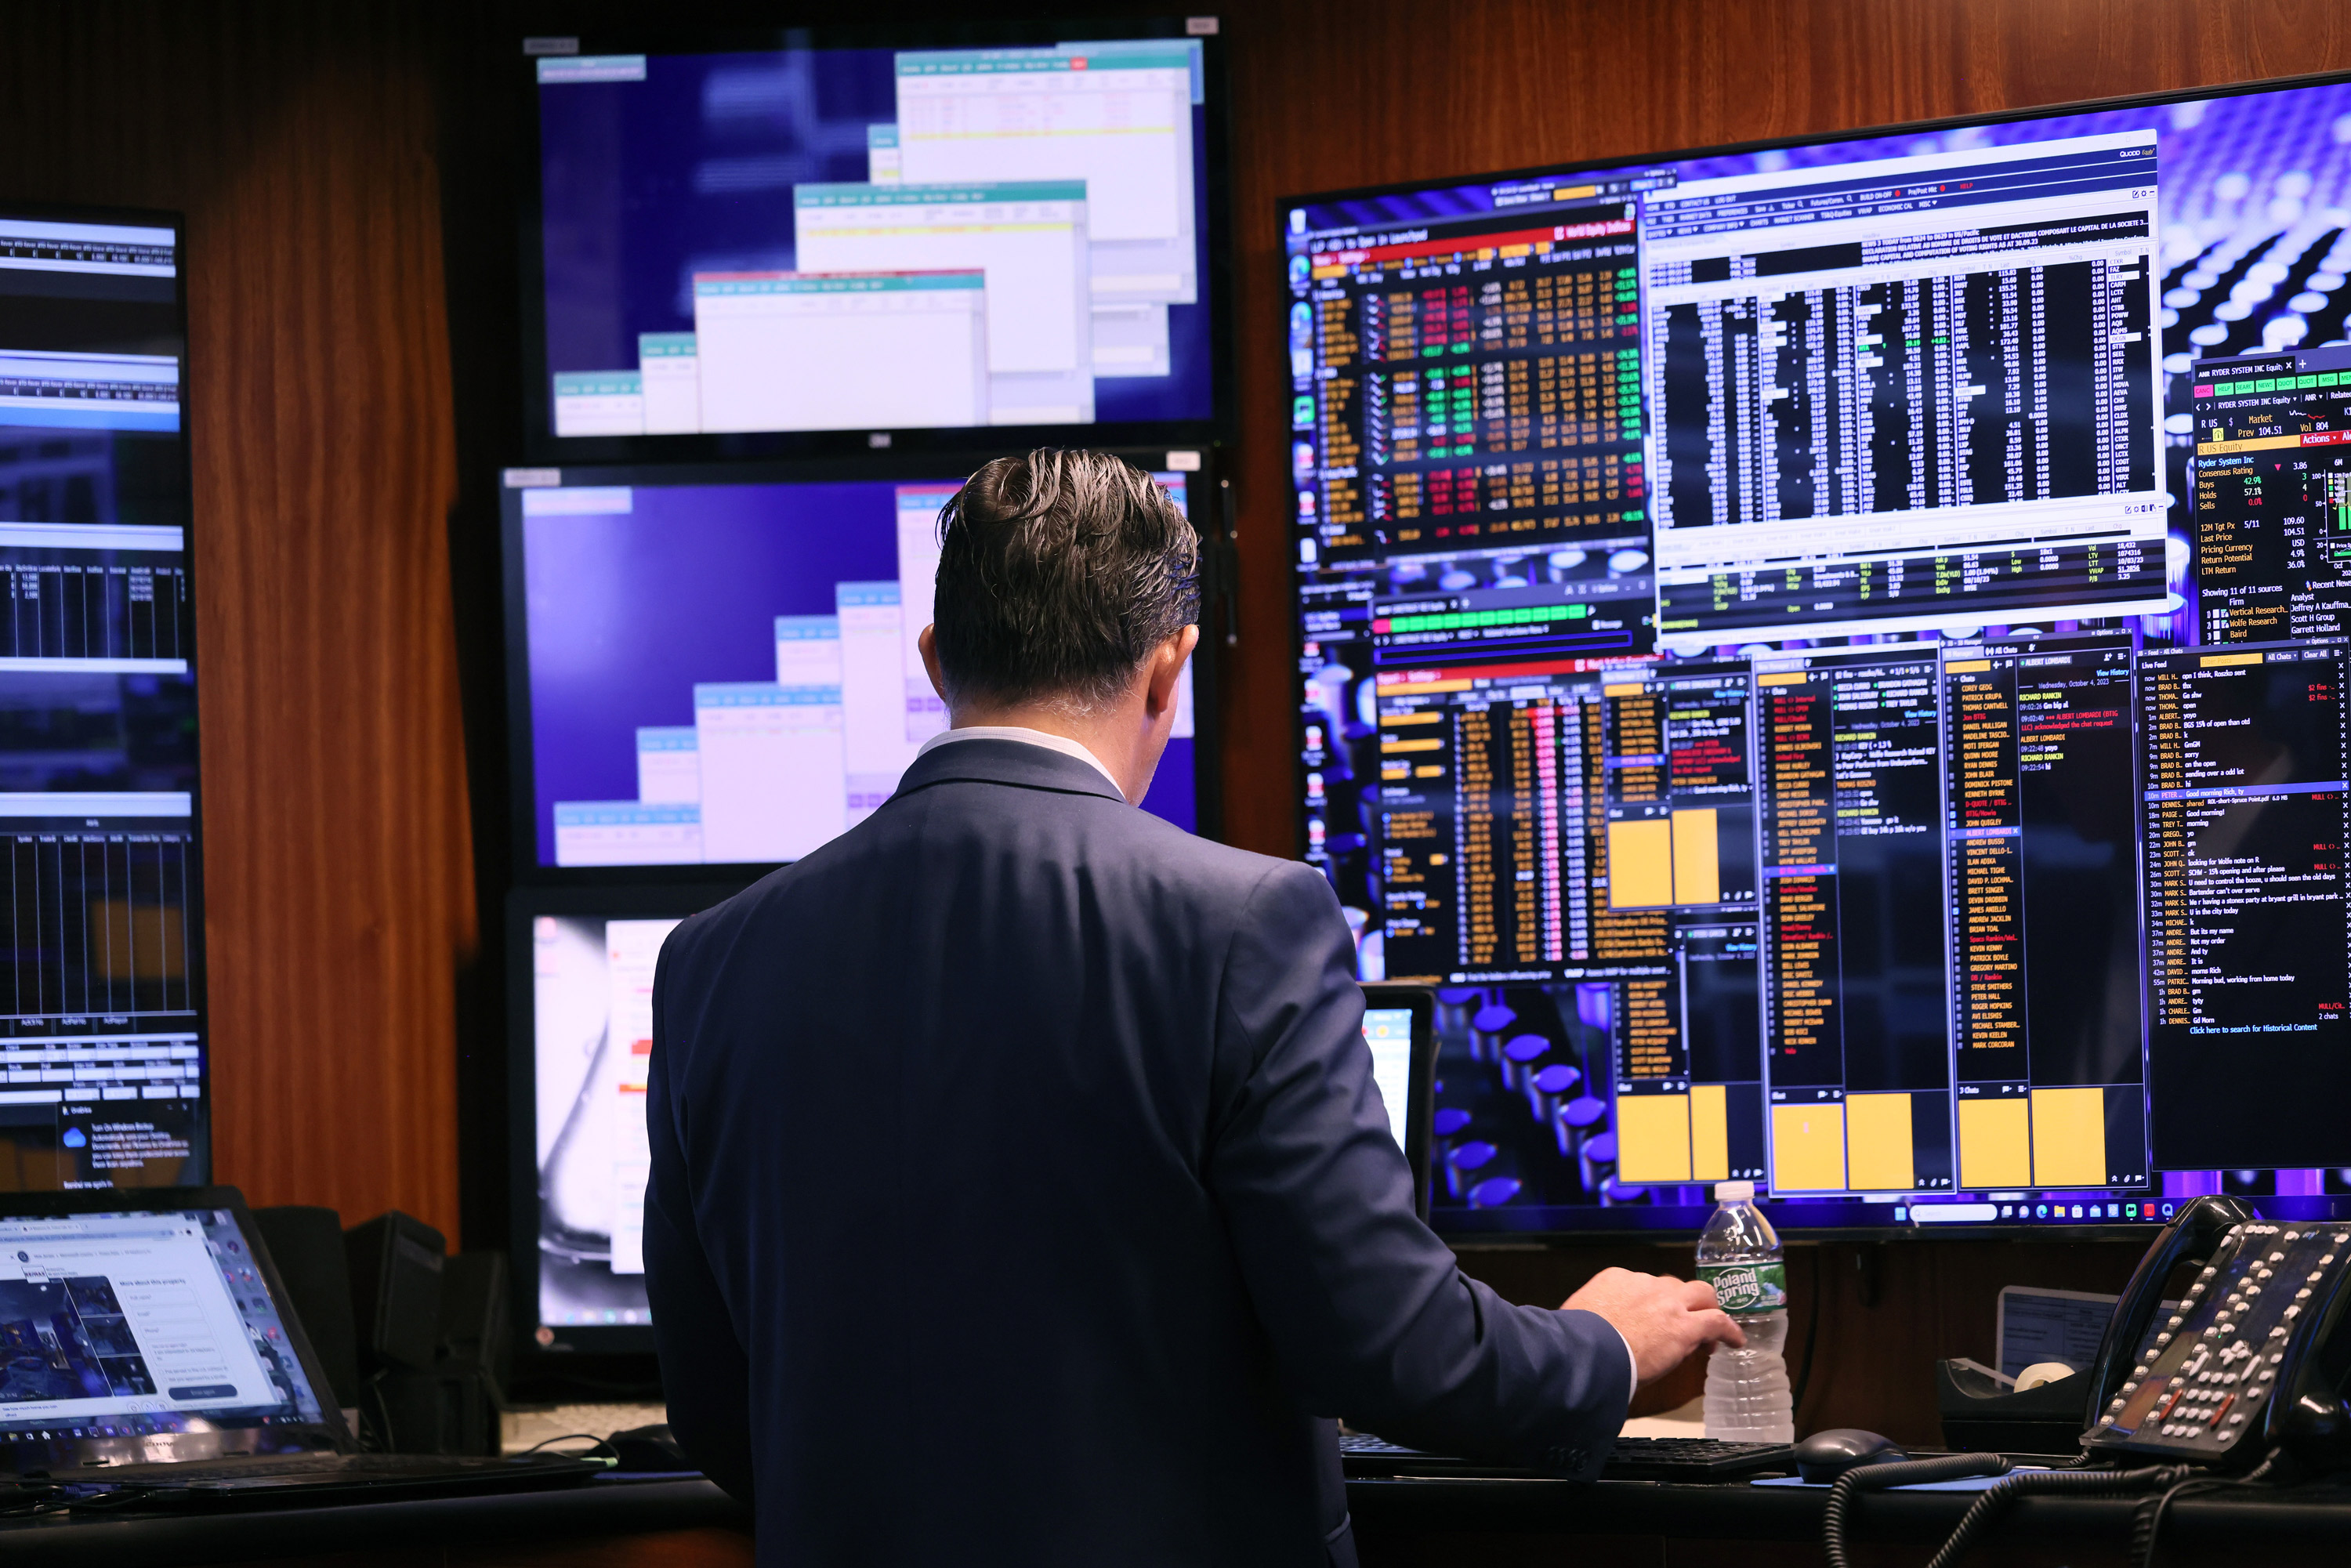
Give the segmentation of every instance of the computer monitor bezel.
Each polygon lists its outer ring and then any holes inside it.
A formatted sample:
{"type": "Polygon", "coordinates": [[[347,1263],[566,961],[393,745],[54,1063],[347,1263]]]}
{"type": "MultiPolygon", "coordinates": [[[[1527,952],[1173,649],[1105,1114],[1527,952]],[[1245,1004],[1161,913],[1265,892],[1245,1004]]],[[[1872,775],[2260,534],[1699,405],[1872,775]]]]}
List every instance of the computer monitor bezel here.
{"type": "Polygon", "coordinates": [[[1209,412],[1198,419],[1075,424],[587,437],[555,435],[548,357],[538,64],[548,53],[517,49],[515,78],[517,116],[513,180],[517,210],[525,450],[536,462],[597,465],[848,456],[879,446],[907,454],[966,452],[979,446],[1014,451],[1040,445],[1104,447],[1206,445],[1231,440],[1235,385],[1232,224],[1229,197],[1230,86],[1223,37],[1214,26],[1196,32],[1184,16],[1080,19],[1050,23],[992,20],[752,29],[684,26],[602,28],[559,39],[561,53],[586,56],[719,53],[831,48],[899,49],[1047,47],[1072,41],[1169,40],[1200,45],[1203,63],[1207,231],[1202,241],[1202,281],[1209,313],[1209,412]]]}
{"type": "MultiPolygon", "coordinates": [[[[193,465],[193,395],[190,367],[188,220],[180,211],[140,207],[29,202],[0,202],[0,219],[169,229],[173,237],[173,304],[179,366],[179,521],[183,541],[179,565],[190,611],[183,633],[191,690],[195,694],[196,723],[188,747],[195,772],[190,782],[192,845],[182,924],[191,970],[189,987],[198,1042],[199,1138],[193,1140],[186,1190],[213,1190],[213,1030],[209,998],[207,923],[205,917],[206,836],[204,822],[202,681],[198,627],[199,578],[196,564],[193,465]]],[[[94,1190],[121,1192],[164,1190],[117,1187],[94,1190]]]]}
{"type": "MultiPolygon", "coordinates": [[[[661,886],[689,883],[740,886],[785,862],[705,862],[634,866],[552,866],[539,863],[521,494],[512,468],[503,476],[500,512],[510,835],[514,882],[538,886],[661,886]]],[[[1229,489],[1217,449],[1108,449],[1147,472],[1182,471],[1186,476],[1186,508],[1201,543],[1199,643],[1192,658],[1195,834],[1214,841],[1223,834],[1220,699],[1231,614],[1229,489]],[[1178,456],[1197,466],[1178,471],[1167,459],[1178,456]]],[[[641,464],[563,466],[557,470],[566,486],[949,482],[977,467],[989,456],[966,454],[931,461],[897,455],[793,463],[641,464]]]]}
{"type": "MultiPolygon", "coordinates": [[[[2332,71],[2058,103],[1729,143],[1634,152],[1440,177],[1405,180],[1284,195],[1272,201],[1268,214],[1280,235],[1295,207],[1593,171],[1619,171],[1666,163],[2077,115],[2156,108],[2171,104],[2351,84],[2351,71],[2332,71]]],[[[2082,1221],[2074,1224],[1990,1222],[1944,1226],[1871,1220],[1846,1224],[1780,1223],[1781,1202],[1767,1192],[1761,1204],[1782,1236],[1803,1239],[1861,1241],[1903,1239],[2076,1242],[2095,1239],[2142,1239],[2165,1222],[2152,1213],[2137,1221],[2082,1221]]],[[[1464,1249],[1583,1240],[1671,1242],[1694,1237],[1695,1227],[1572,1225],[1439,1230],[1450,1245],[1464,1249]]],[[[1289,721],[1295,853],[1302,858],[1307,849],[1307,773],[1301,720],[1293,705],[1289,721]]],[[[1301,569],[1285,539],[1284,564],[1289,669],[1300,669],[1307,640],[1298,605],[1301,569]]],[[[2137,1203],[2143,1210],[2188,1202],[2158,1194],[2116,1200],[2137,1203]]],[[[2351,1197],[2334,1195],[2326,1199],[2331,1213],[2351,1218],[2351,1197]]],[[[1285,407],[1290,392],[1288,377],[1278,372],[1269,383],[1285,407]]]]}
{"type": "Polygon", "coordinates": [[[193,1462],[226,1456],[295,1451],[353,1451],[356,1445],[324,1368],[311,1344],[244,1197],[235,1186],[204,1185],[162,1187],[33,1191],[12,1194],[0,1207],[8,1218],[48,1218],[117,1212],[147,1213],[210,1209],[230,1212],[285,1329],[287,1343],[320,1408],[320,1420],[266,1427],[204,1426],[183,1433],[122,1437],[56,1437],[45,1442],[15,1440],[0,1433],[0,1469],[58,1471],[88,1466],[152,1461],[160,1458],[193,1462]],[[264,1436],[289,1439],[262,1446],[264,1436]]]}

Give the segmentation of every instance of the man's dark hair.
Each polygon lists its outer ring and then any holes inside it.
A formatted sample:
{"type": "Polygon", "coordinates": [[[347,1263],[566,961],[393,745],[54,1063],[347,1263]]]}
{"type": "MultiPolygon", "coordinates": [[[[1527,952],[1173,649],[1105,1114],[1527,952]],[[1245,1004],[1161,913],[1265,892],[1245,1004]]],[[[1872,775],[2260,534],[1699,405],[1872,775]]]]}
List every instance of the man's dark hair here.
{"type": "Polygon", "coordinates": [[[1053,699],[1084,709],[1117,696],[1151,651],[1198,617],[1197,537],[1183,514],[1151,476],[1108,453],[1044,450],[993,460],[976,472],[942,510],[934,618],[938,663],[950,701],[976,697],[1006,704],[1053,699]]]}

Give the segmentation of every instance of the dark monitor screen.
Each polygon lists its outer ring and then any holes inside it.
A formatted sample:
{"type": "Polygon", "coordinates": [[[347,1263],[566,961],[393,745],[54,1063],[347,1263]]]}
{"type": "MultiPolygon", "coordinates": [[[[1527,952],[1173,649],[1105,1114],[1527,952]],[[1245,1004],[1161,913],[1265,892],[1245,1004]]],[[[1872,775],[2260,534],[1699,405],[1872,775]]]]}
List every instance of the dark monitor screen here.
{"type": "Polygon", "coordinates": [[[0,207],[0,568],[7,585],[0,628],[0,840],[16,894],[0,910],[0,1186],[25,1189],[203,1183],[210,1176],[198,829],[197,722],[189,564],[182,234],[177,217],[163,214],[0,207]]]}
{"type": "Polygon", "coordinates": [[[541,337],[531,364],[534,438],[570,455],[655,438],[674,456],[696,440],[734,452],[862,448],[874,434],[962,433],[1052,427],[1064,440],[1205,439],[1217,409],[1217,305],[1222,77],[1213,32],[1190,37],[1181,19],[1058,31],[962,29],[945,42],[910,32],[539,40],[528,64],[538,143],[535,294],[524,309],[541,337]]]}
{"type": "Polygon", "coordinates": [[[1698,1226],[1714,1179],[1755,1179],[1782,1227],[1970,1228],[2160,1222],[2189,1195],[2227,1189],[2294,1218],[2351,1205],[2351,1145],[2314,1110],[2351,1088],[2325,1045],[2339,1024],[2345,923],[2335,677],[2351,511],[2333,453],[2351,395],[2346,327],[2351,85],[2307,82],[1283,201],[1303,845],[1359,922],[1363,976],[1440,987],[1432,1213],[1459,1236],[1698,1226]]]}
{"type": "MultiPolygon", "coordinates": [[[[517,779],[528,815],[527,863],[535,869],[769,864],[796,859],[861,820],[889,797],[923,741],[947,724],[914,643],[930,617],[939,510],[961,485],[962,471],[943,465],[924,477],[807,478],[805,468],[508,470],[505,497],[517,779]]],[[[1207,684],[1187,666],[1176,730],[1142,807],[1191,831],[1202,830],[1206,754],[1192,699],[1207,684]]],[[[1159,483],[1183,507],[1201,478],[1198,453],[1150,453],[1159,483]]]]}

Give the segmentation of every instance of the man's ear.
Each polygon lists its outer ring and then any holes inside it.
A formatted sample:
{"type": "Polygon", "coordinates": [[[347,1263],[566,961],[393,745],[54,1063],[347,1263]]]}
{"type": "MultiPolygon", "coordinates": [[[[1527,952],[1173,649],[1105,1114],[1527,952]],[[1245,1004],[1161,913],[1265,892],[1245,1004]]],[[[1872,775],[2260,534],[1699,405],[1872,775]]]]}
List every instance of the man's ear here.
{"type": "Polygon", "coordinates": [[[1199,641],[1197,625],[1188,625],[1159,646],[1149,661],[1145,701],[1146,716],[1155,719],[1173,707],[1176,700],[1178,677],[1199,641]]]}
{"type": "Polygon", "coordinates": [[[918,648],[929,680],[935,691],[944,703],[947,700],[936,650],[935,625],[932,623],[925,626],[918,635],[918,648]]]}

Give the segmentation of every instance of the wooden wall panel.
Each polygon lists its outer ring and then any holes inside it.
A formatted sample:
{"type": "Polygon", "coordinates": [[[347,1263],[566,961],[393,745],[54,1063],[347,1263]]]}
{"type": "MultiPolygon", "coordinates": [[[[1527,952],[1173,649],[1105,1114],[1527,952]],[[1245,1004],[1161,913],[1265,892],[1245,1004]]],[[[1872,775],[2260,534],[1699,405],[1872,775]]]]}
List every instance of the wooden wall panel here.
{"type": "Polygon", "coordinates": [[[0,198],[179,208],[189,215],[193,514],[217,1172],[255,1201],[331,1204],[353,1220],[396,1205],[454,1232],[457,1223],[453,974],[473,938],[472,892],[444,530],[455,476],[437,199],[434,10],[392,4],[54,2],[7,6],[0,57],[0,198]]]}

